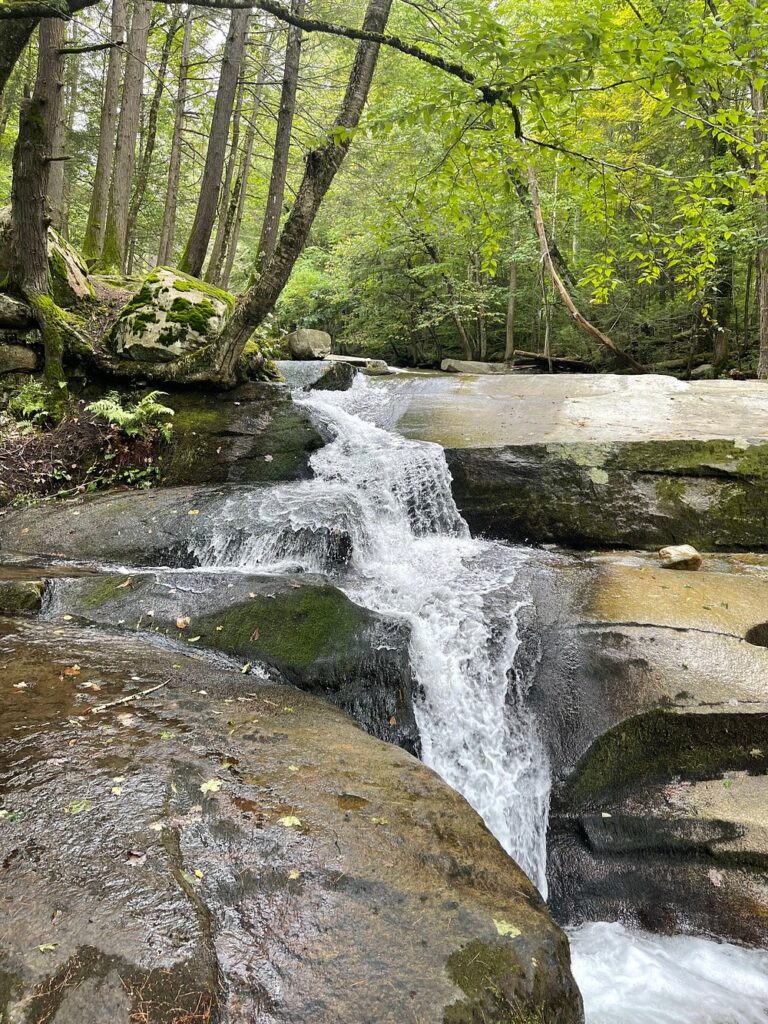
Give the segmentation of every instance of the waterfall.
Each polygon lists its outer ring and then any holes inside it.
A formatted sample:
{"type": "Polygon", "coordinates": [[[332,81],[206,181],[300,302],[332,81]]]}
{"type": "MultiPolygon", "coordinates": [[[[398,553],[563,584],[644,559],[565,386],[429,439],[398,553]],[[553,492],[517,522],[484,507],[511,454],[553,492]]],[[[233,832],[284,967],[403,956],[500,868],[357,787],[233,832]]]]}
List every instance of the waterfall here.
{"type": "Polygon", "coordinates": [[[312,456],[313,478],[230,499],[223,509],[216,530],[204,550],[196,552],[204,564],[276,572],[300,569],[327,573],[355,601],[375,611],[405,617],[411,625],[411,660],[419,691],[415,707],[425,761],[468,800],[510,854],[546,895],[546,833],[549,798],[549,768],[534,718],[526,707],[527,681],[514,671],[519,642],[516,614],[527,601],[518,572],[528,557],[525,550],[472,538],[452,499],[450,475],[441,446],[408,440],[392,432],[405,402],[411,400],[415,383],[375,385],[360,376],[348,392],[310,392],[295,399],[310,410],[331,441],[312,456]]]}

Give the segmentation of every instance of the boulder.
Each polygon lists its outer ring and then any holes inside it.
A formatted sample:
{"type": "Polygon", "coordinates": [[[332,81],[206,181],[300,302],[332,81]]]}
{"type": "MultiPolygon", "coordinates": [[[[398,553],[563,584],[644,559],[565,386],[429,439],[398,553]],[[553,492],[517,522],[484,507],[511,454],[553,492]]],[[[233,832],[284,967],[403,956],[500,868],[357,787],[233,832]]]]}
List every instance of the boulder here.
{"type": "Polygon", "coordinates": [[[0,615],[7,616],[16,616],[24,614],[34,614],[40,611],[45,587],[43,579],[12,578],[0,579],[0,615]]]}
{"type": "Polygon", "coordinates": [[[161,401],[175,410],[171,440],[161,455],[160,465],[164,483],[170,485],[229,482],[254,483],[305,478],[310,475],[309,460],[312,453],[323,445],[323,441],[307,412],[295,404],[285,387],[265,382],[246,384],[226,392],[182,391],[169,394],[161,401]]]}
{"type": "MultiPolygon", "coordinates": [[[[325,697],[349,713],[367,732],[418,754],[420,747],[413,707],[414,684],[409,663],[409,630],[405,621],[366,610],[353,602],[323,578],[308,574],[261,576],[240,573],[196,572],[185,574],[183,581],[172,573],[156,572],[47,579],[45,616],[60,624],[68,615],[82,621],[151,632],[187,645],[193,637],[195,649],[209,649],[235,658],[244,668],[265,671],[302,689],[325,697]]],[[[41,584],[14,580],[6,585],[15,587],[19,597],[41,584]]],[[[9,603],[3,599],[4,583],[0,580],[0,614],[9,603]]]]}
{"type": "MultiPolygon", "coordinates": [[[[49,226],[48,233],[48,256],[52,295],[56,303],[63,308],[74,309],[91,302],[96,296],[89,278],[87,269],[81,255],[57,232],[49,226]]],[[[10,207],[5,207],[0,210],[0,280],[6,278],[10,269],[10,240],[11,212],[10,207]]]]}
{"type": "Polygon", "coordinates": [[[415,396],[397,426],[406,436],[439,443],[446,449],[457,504],[473,531],[513,541],[554,542],[581,547],[645,547],[655,550],[672,543],[691,543],[701,550],[765,550],[768,545],[768,382],[727,380],[682,382],[666,376],[561,375],[441,377],[415,396]]]}
{"type": "Polygon", "coordinates": [[[292,389],[311,390],[329,390],[340,391],[347,390],[351,387],[356,375],[357,369],[354,365],[337,360],[324,359],[322,360],[280,360],[275,363],[276,368],[287,386],[292,389]]]}
{"type": "Polygon", "coordinates": [[[759,626],[768,619],[768,577],[737,572],[702,570],[692,574],[666,572],[648,560],[600,558],[584,562],[556,561],[538,577],[550,576],[545,594],[537,597],[538,626],[540,659],[531,696],[555,777],[551,814],[549,858],[550,904],[559,920],[577,923],[590,919],[620,920],[659,930],[692,930],[724,936],[741,943],[768,940],[768,847],[756,849],[753,829],[749,856],[735,856],[733,847],[752,827],[754,789],[734,780],[768,773],[768,649],[760,644],[759,626]],[[695,799],[683,807],[677,795],[701,784],[709,791],[722,787],[730,796],[728,815],[718,824],[697,814],[695,799]]]}
{"type": "Polygon", "coordinates": [[[298,360],[306,360],[321,359],[330,354],[332,341],[331,335],[323,331],[301,328],[288,335],[287,342],[291,357],[298,360]]]}
{"type": "Polygon", "coordinates": [[[17,372],[33,372],[37,369],[39,361],[37,351],[24,345],[16,344],[7,344],[0,341],[0,375],[17,372]]]}
{"type": "Polygon", "coordinates": [[[659,552],[662,567],[670,569],[694,571],[699,569],[702,564],[702,558],[698,551],[689,544],[663,547],[659,552]]]}
{"type": "Polygon", "coordinates": [[[276,1024],[322,1021],[377,1024],[414,1020],[433,1024],[545,1019],[553,1024],[579,1024],[584,1016],[571,973],[567,943],[538,894],[463,799],[409,753],[365,735],[343,713],[314,697],[217,667],[199,656],[148,644],[145,637],[81,629],[65,622],[52,637],[49,625],[4,623],[0,648],[0,777],[4,798],[0,835],[0,902],[7,909],[0,960],[0,1011],[4,1018],[93,1024],[211,1019],[243,1024],[267,1018],[276,1024]]]}
{"type": "Polygon", "coordinates": [[[208,346],[220,333],[234,307],[234,299],[229,293],[171,268],[157,267],[145,278],[138,292],[121,310],[108,335],[105,344],[107,352],[114,356],[140,363],[171,362],[208,346]]]}
{"type": "Polygon", "coordinates": [[[0,292],[0,328],[25,328],[34,325],[34,317],[29,306],[7,294],[0,292]]]}
{"type": "Polygon", "coordinates": [[[440,368],[442,372],[486,375],[487,374],[510,374],[518,372],[512,363],[494,363],[472,360],[463,360],[451,358],[442,360],[440,368]]]}

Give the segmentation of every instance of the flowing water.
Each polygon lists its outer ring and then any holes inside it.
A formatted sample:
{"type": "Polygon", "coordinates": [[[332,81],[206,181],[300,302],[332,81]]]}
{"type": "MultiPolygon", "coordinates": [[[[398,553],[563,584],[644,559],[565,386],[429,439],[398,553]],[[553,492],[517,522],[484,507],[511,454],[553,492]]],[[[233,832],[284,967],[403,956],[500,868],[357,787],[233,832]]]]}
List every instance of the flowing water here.
{"type": "MultiPolygon", "coordinates": [[[[330,440],[312,459],[314,478],[232,498],[219,518],[216,533],[198,555],[205,564],[274,572],[301,569],[328,573],[353,600],[376,611],[405,617],[411,625],[411,659],[419,690],[416,711],[425,761],[471,803],[503,845],[546,895],[546,836],[550,775],[544,748],[526,700],[528,683],[514,663],[519,646],[516,615],[528,600],[519,570],[533,555],[524,549],[472,538],[453,501],[448,470],[442,447],[401,437],[393,429],[417,388],[430,386],[412,380],[375,386],[360,376],[350,391],[297,394],[330,440]]],[[[592,923],[571,931],[574,973],[584,995],[589,1024],[768,1024],[768,954],[689,937],[663,938],[628,931],[618,924],[592,923]]]]}

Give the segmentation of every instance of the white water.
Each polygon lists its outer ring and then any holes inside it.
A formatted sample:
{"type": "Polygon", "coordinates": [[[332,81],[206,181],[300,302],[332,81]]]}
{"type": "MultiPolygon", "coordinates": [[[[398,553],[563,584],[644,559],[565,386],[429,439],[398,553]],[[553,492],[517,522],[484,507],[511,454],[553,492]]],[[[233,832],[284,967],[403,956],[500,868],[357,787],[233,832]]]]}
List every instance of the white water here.
{"type": "MultiPolygon", "coordinates": [[[[374,386],[361,376],[349,392],[315,392],[298,397],[331,436],[331,441],[311,458],[315,478],[230,500],[208,548],[197,553],[206,564],[276,572],[298,568],[329,573],[354,600],[376,611],[405,616],[411,624],[411,661],[423,694],[416,711],[425,761],[468,799],[506,849],[546,895],[545,848],[550,779],[545,753],[526,702],[527,684],[514,673],[514,659],[518,648],[517,613],[526,602],[518,570],[531,556],[523,549],[472,539],[453,502],[446,460],[440,446],[406,440],[392,432],[404,404],[420,384],[412,382],[374,386]]],[[[571,931],[574,973],[584,996],[588,1024],[768,1024],[768,954],[692,937],[667,938],[629,931],[618,924],[592,923],[571,931]]]]}

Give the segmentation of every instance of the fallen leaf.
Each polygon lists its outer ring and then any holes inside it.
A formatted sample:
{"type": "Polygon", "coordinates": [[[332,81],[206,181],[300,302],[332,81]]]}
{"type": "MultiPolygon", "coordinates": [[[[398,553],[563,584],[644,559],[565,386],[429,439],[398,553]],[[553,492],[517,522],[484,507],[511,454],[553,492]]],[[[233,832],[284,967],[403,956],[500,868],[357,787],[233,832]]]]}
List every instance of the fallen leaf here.
{"type": "Polygon", "coordinates": [[[293,815],[289,815],[279,818],[277,822],[285,827],[293,827],[300,826],[301,822],[299,818],[293,815]]]}
{"type": "Polygon", "coordinates": [[[200,635],[199,635],[192,637],[188,638],[188,642],[191,643],[195,643],[201,639],[200,635]]]}
{"type": "Polygon", "coordinates": [[[141,866],[146,862],[147,856],[146,851],[136,850],[126,850],[125,861],[131,866],[141,866]]]}
{"type": "Polygon", "coordinates": [[[716,887],[721,887],[723,883],[723,876],[721,872],[714,868],[711,868],[708,873],[708,877],[712,885],[716,887]]]}
{"type": "Polygon", "coordinates": [[[292,772],[297,772],[300,770],[298,765],[291,764],[289,765],[288,766],[288,770],[292,772]]]}
{"type": "Polygon", "coordinates": [[[65,812],[74,815],[90,810],[92,806],[92,802],[90,799],[82,798],[71,801],[69,805],[65,808],[65,812]]]}
{"type": "Polygon", "coordinates": [[[201,792],[205,794],[218,792],[221,788],[222,784],[221,780],[213,778],[204,783],[199,787],[201,792]]]}
{"type": "Polygon", "coordinates": [[[170,740],[175,737],[175,733],[167,730],[164,730],[161,734],[161,740],[170,740]]]}
{"type": "Polygon", "coordinates": [[[150,824],[149,827],[152,831],[159,832],[163,830],[164,826],[162,822],[157,821],[150,824]]]}
{"type": "Polygon", "coordinates": [[[255,642],[259,640],[260,636],[260,631],[257,627],[253,632],[250,637],[250,641],[255,642]]]}
{"type": "Polygon", "coordinates": [[[499,935],[515,938],[521,935],[521,931],[513,925],[503,919],[494,919],[494,924],[499,935]]]}
{"type": "Polygon", "coordinates": [[[69,614],[66,614],[62,616],[63,621],[72,621],[73,617],[73,616],[69,614]]]}
{"type": "Polygon", "coordinates": [[[28,683],[24,682],[26,681],[21,681],[21,682],[14,684],[13,683],[13,688],[18,689],[24,689],[28,688],[28,683]]]}
{"type": "Polygon", "coordinates": [[[381,817],[371,817],[371,821],[375,824],[389,824],[388,819],[381,817]]]}
{"type": "Polygon", "coordinates": [[[247,662],[242,666],[241,671],[242,674],[247,674],[247,673],[251,667],[251,662],[247,662]]]}
{"type": "Polygon", "coordinates": [[[269,454],[268,454],[264,456],[264,461],[267,462],[272,462],[273,460],[273,456],[269,454]]]}
{"type": "Polygon", "coordinates": [[[118,785],[117,786],[113,786],[111,789],[111,794],[116,795],[121,795],[122,793],[122,787],[118,785]]]}
{"type": "Polygon", "coordinates": [[[216,631],[222,631],[224,628],[224,626],[222,625],[218,625],[215,627],[216,631]]]}
{"type": "Polygon", "coordinates": [[[287,878],[290,880],[295,880],[299,878],[301,873],[297,869],[293,869],[288,872],[287,878]]]}
{"type": "Polygon", "coordinates": [[[37,946],[37,949],[41,952],[51,952],[55,950],[58,944],[59,943],[44,943],[37,946]]]}
{"type": "Polygon", "coordinates": [[[179,630],[183,630],[188,626],[190,622],[190,618],[185,616],[186,617],[180,617],[176,619],[176,626],[179,630]]]}
{"type": "Polygon", "coordinates": [[[116,589],[123,589],[131,587],[133,582],[133,577],[128,577],[124,582],[118,585],[116,589]]]}
{"type": "Polygon", "coordinates": [[[188,511],[188,515],[193,516],[199,515],[201,510],[197,509],[193,509],[188,511]]]}
{"type": "Polygon", "coordinates": [[[78,675],[81,673],[81,669],[78,664],[74,664],[74,665],[67,667],[62,671],[65,676],[73,677],[78,675]]]}
{"type": "Polygon", "coordinates": [[[389,724],[390,726],[394,726],[397,724],[397,720],[395,716],[391,716],[389,720],[389,724]]]}
{"type": "Polygon", "coordinates": [[[204,876],[203,870],[197,869],[194,872],[195,877],[201,880],[204,876]]]}

